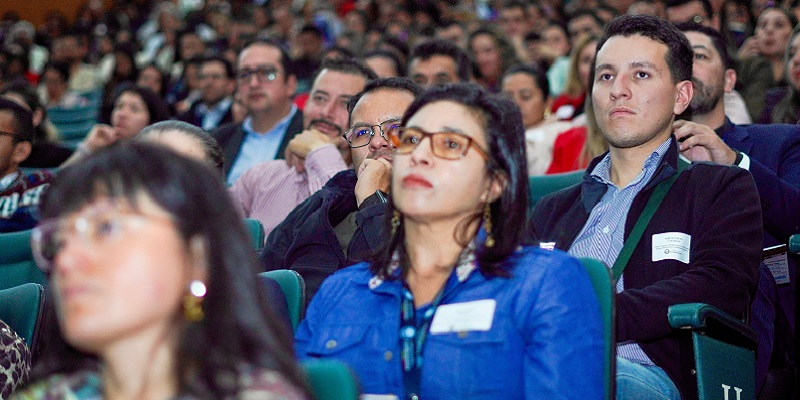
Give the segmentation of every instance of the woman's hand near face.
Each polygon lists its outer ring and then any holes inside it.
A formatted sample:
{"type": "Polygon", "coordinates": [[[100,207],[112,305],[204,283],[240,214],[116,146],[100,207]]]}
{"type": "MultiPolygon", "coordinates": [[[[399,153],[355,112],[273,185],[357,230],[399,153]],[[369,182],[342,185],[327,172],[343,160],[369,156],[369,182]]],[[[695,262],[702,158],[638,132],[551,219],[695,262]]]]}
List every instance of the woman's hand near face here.
{"type": "Polygon", "coordinates": [[[105,124],[96,124],[87,136],[83,141],[83,143],[88,151],[93,152],[105,147],[115,142],[119,139],[119,135],[113,127],[105,124]]]}
{"type": "Polygon", "coordinates": [[[355,193],[358,207],[368,197],[375,193],[378,190],[388,193],[391,183],[392,166],[390,162],[382,158],[377,159],[365,159],[357,172],[357,181],[355,189],[355,193]]]}
{"type": "Polygon", "coordinates": [[[742,60],[754,57],[760,54],[759,47],[759,41],[755,36],[751,36],[745,40],[737,53],[738,59],[742,60]]]}

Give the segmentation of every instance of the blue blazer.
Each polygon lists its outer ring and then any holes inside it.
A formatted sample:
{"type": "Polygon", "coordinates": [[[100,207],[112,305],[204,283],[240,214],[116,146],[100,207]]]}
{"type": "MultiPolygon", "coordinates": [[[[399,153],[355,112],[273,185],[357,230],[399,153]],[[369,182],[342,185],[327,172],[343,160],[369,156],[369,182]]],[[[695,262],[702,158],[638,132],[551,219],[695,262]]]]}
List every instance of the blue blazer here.
{"type": "Polygon", "coordinates": [[[736,125],[727,120],[719,133],[725,143],[732,148],[748,155],[751,161],[750,170],[757,186],[761,202],[765,231],[765,245],[772,245],[787,243],[789,236],[800,232],[800,125],[777,124],[761,125],[736,125]]]}

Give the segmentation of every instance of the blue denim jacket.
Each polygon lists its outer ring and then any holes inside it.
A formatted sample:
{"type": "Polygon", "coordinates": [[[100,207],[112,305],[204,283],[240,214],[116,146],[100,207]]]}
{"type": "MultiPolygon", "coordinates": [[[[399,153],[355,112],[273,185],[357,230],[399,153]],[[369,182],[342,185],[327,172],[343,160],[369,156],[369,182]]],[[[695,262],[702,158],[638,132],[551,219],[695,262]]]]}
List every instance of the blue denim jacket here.
{"type": "MultiPolygon", "coordinates": [[[[485,278],[477,269],[460,278],[455,270],[446,284],[442,305],[489,299],[497,301],[491,328],[487,331],[429,334],[424,346],[421,388],[421,399],[601,399],[603,395],[603,350],[599,309],[590,281],[577,260],[559,251],[545,251],[530,247],[519,250],[503,264],[511,277],[485,278]]],[[[393,394],[403,398],[403,377],[400,360],[400,311],[402,283],[396,280],[381,280],[370,273],[368,264],[362,263],[336,272],[326,280],[310,304],[305,319],[296,332],[295,350],[299,358],[336,358],[348,364],[359,378],[363,394],[393,394]]]]}

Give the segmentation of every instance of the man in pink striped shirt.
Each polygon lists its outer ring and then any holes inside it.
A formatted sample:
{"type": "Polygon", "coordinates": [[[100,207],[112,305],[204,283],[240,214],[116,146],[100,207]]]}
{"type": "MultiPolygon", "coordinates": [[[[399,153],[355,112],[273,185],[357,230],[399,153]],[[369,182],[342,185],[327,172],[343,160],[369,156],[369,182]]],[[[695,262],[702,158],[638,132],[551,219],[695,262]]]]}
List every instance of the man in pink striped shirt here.
{"type": "Polygon", "coordinates": [[[347,128],[348,120],[347,104],[351,97],[359,93],[368,81],[375,78],[374,73],[357,60],[326,60],[315,77],[303,114],[305,130],[290,141],[286,151],[286,160],[274,160],[259,164],[247,171],[228,189],[236,203],[240,205],[244,217],[257,219],[261,222],[267,235],[298,205],[323,186],[335,174],[348,168],[352,162],[349,145],[342,135],[347,128]]]}

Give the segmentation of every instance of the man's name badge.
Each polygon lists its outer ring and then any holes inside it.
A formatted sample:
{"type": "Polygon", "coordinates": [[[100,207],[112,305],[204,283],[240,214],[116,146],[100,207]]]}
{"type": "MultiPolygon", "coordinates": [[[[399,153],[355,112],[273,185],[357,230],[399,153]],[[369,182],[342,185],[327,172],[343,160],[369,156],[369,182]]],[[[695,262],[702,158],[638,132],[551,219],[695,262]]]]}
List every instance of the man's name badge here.
{"type": "Polygon", "coordinates": [[[679,232],[664,232],[666,233],[654,234],[652,237],[652,261],[655,262],[668,259],[675,260],[688,264],[690,260],[691,236],[687,234],[679,232]]]}

